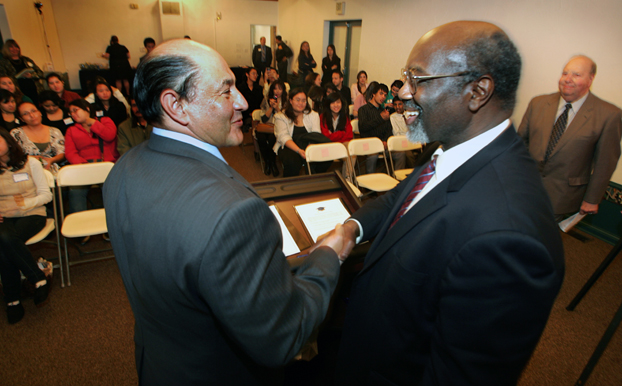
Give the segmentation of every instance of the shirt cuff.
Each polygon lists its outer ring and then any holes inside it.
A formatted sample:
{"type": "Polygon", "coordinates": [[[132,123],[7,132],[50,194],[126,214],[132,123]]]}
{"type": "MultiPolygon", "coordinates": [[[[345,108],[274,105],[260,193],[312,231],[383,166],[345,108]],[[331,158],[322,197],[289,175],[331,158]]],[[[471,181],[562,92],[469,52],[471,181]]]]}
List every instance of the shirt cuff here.
{"type": "Polygon", "coordinates": [[[359,231],[359,236],[356,238],[355,243],[358,244],[362,241],[363,237],[363,230],[362,226],[359,221],[353,218],[348,218],[344,223],[344,224],[349,221],[353,221],[358,225],[359,231]]]}

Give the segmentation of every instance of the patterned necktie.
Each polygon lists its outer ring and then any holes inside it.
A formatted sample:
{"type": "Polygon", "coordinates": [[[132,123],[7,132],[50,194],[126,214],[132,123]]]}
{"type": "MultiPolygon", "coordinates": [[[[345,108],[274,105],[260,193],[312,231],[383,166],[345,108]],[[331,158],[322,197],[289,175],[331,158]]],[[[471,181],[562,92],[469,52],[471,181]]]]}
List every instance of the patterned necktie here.
{"type": "Polygon", "coordinates": [[[435,173],[435,171],[437,156],[435,155],[422,172],[418,178],[413,189],[411,191],[408,196],[403,203],[395,218],[391,224],[389,229],[391,229],[397,222],[406,212],[409,206],[419,193],[423,190],[426,185],[431,179],[435,173]]]}
{"type": "Polygon", "coordinates": [[[569,103],[567,103],[564,110],[555,123],[550,138],[543,161],[543,163],[546,163],[560,138],[564,132],[566,128],[569,109],[573,106],[569,103]]]}
{"type": "Polygon", "coordinates": [[[265,46],[262,45],[261,47],[262,53],[262,62],[265,62],[266,61],[266,57],[265,46]]]}

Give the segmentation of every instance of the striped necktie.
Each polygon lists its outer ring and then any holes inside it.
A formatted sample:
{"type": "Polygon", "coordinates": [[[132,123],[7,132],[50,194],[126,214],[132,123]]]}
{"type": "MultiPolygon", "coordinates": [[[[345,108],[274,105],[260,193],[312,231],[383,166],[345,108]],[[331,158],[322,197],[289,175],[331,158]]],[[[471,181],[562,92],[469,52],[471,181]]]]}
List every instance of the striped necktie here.
{"type": "Polygon", "coordinates": [[[566,128],[569,110],[573,106],[569,103],[567,103],[564,110],[555,123],[550,138],[543,161],[543,163],[546,163],[559,140],[566,128]]]}
{"type": "Polygon", "coordinates": [[[403,203],[395,218],[391,224],[389,229],[391,229],[397,222],[406,212],[412,202],[416,197],[424,188],[431,179],[435,173],[435,171],[437,156],[435,155],[422,172],[419,176],[416,182],[414,187],[411,191],[408,196],[403,203]]]}

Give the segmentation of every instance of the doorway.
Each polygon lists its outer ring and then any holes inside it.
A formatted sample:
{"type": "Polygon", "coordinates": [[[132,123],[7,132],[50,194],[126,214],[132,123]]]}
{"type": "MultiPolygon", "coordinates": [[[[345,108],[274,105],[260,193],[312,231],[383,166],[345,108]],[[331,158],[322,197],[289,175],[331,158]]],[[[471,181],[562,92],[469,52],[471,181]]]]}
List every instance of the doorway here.
{"type": "Polygon", "coordinates": [[[255,46],[260,44],[261,37],[266,37],[266,45],[271,48],[272,56],[272,61],[270,65],[271,67],[275,67],[274,60],[275,62],[275,48],[276,26],[266,25],[251,25],[251,45],[250,49],[251,57],[251,64],[252,62],[252,53],[255,46]]]}
{"type": "Polygon", "coordinates": [[[334,44],[336,53],[342,60],[342,65],[344,76],[344,86],[349,87],[351,84],[356,82],[356,76],[359,70],[359,54],[362,25],[362,20],[351,20],[349,21],[330,21],[329,44],[334,44]]]}

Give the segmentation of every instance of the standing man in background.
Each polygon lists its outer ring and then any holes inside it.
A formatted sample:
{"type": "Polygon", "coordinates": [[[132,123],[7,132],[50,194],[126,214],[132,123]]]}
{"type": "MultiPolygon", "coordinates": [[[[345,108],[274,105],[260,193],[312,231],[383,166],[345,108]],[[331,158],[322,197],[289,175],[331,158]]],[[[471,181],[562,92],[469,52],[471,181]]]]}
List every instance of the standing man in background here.
{"type": "Polygon", "coordinates": [[[572,214],[578,211],[582,214],[595,214],[617,164],[621,152],[620,143],[622,132],[622,111],[617,107],[597,97],[589,91],[596,73],[596,64],[587,56],[575,56],[567,63],[559,81],[559,92],[534,98],[529,105],[518,130],[519,135],[523,138],[531,155],[538,164],[545,187],[552,202],[556,221],[560,221],[568,214],[572,214]]]}
{"type": "Polygon", "coordinates": [[[271,66],[272,60],[272,52],[270,47],[266,46],[266,38],[261,36],[260,41],[260,45],[256,45],[253,50],[252,57],[252,61],[254,66],[260,75],[263,76],[265,68],[271,66]]]}
{"type": "Polygon", "coordinates": [[[286,83],[288,82],[288,58],[292,57],[293,53],[291,49],[283,42],[281,36],[277,35],[275,38],[277,45],[276,53],[275,60],[276,58],[278,72],[281,80],[286,83]]]}
{"type": "Polygon", "coordinates": [[[324,318],[338,279],[343,233],[324,239],[296,269],[290,268],[282,251],[282,234],[276,218],[250,184],[226,163],[218,148],[242,143],[242,112],[248,105],[235,86],[235,79],[225,60],[213,49],[190,40],[179,39],[160,44],[138,67],[134,84],[136,103],[146,121],[154,126],[150,139],[127,153],[116,163],[104,185],[104,201],[109,232],[116,258],[135,318],[135,351],[139,385],[279,385],[282,375],[278,368],[289,362],[300,350],[324,318]]]}

